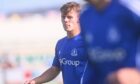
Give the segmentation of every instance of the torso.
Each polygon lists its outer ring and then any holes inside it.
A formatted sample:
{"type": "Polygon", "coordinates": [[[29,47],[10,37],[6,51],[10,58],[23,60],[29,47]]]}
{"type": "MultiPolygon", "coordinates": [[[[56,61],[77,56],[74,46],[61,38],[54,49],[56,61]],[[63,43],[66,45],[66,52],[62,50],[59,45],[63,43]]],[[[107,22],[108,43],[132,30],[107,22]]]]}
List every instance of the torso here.
{"type": "Polygon", "coordinates": [[[59,56],[59,61],[61,66],[60,67],[62,71],[64,82],[64,84],[80,84],[80,82],[82,75],[84,71],[84,68],[86,68],[87,59],[87,55],[85,51],[83,40],[79,34],[78,36],[77,36],[73,38],[68,38],[66,37],[59,41],[57,48],[58,58],[59,56]]]}

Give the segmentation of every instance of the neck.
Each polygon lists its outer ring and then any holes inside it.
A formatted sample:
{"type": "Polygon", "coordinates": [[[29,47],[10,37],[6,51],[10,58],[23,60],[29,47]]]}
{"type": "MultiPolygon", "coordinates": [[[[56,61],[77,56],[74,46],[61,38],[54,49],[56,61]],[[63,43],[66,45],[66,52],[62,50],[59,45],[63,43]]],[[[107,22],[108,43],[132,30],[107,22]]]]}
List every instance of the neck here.
{"type": "Polygon", "coordinates": [[[103,10],[104,9],[108,6],[111,1],[112,0],[103,0],[98,3],[96,4],[95,5],[98,10],[103,10]]]}
{"type": "Polygon", "coordinates": [[[67,36],[68,38],[72,38],[78,35],[79,33],[80,35],[80,28],[78,29],[73,31],[67,32],[67,36]]]}

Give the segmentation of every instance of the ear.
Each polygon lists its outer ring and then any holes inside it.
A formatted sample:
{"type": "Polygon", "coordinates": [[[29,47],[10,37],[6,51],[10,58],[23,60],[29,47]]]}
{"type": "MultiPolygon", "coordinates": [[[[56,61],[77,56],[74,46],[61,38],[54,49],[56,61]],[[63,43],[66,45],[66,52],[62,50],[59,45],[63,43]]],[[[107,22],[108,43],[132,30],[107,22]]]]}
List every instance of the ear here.
{"type": "Polygon", "coordinates": [[[77,21],[77,23],[80,23],[80,17],[77,21]]]}
{"type": "Polygon", "coordinates": [[[79,19],[78,18],[77,23],[80,23],[79,19]]]}

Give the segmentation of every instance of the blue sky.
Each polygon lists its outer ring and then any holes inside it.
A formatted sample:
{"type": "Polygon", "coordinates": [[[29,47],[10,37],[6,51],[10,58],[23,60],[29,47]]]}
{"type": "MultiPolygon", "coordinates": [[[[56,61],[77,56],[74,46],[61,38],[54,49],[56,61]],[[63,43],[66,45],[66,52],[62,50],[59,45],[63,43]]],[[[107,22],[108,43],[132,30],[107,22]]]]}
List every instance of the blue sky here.
{"type": "Polygon", "coordinates": [[[58,7],[67,2],[72,1],[80,2],[80,3],[84,1],[82,0],[0,0],[0,13],[6,14],[13,11],[22,11],[35,9],[42,8],[47,8],[58,7]]]}

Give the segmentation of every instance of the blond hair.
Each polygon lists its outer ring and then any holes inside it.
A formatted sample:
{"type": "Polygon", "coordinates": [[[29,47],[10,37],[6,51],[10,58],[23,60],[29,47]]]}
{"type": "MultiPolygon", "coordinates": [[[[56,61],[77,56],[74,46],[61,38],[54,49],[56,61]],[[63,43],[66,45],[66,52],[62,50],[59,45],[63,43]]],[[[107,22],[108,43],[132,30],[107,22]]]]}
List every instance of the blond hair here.
{"type": "Polygon", "coordinates": [[[73,10],[77,12],[78,13],[80,13],[81,7],[79,6],[81,5],[75,2],[69,2],[65,4],[60,8],[61,13],[66,14],[73,10]]]}

